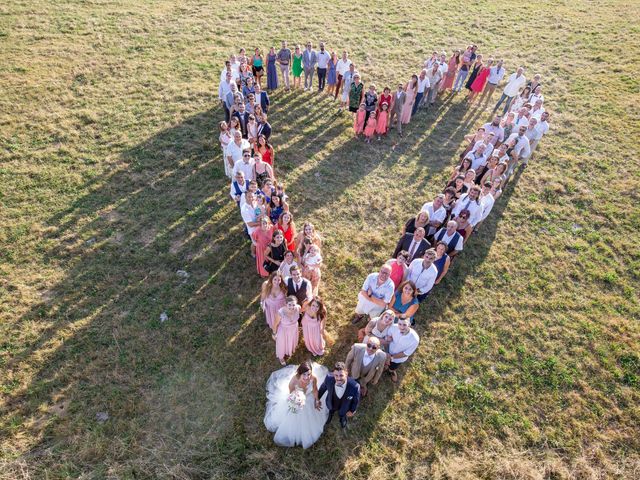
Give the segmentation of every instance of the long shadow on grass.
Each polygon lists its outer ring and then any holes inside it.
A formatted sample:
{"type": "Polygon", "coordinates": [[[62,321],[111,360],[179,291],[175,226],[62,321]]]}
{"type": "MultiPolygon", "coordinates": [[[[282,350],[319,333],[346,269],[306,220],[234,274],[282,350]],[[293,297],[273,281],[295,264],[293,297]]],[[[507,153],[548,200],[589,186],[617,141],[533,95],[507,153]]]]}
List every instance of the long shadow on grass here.
{"type": "MultiPolygon", "coordinates": [[[[49,260],[63,265],[68,273],[50,293],[51,300],[36,306],[20,321],[39,325],[39,335],[13,355],[7,367],[15,373],[39,354],[41,364],[26,389],[10,394],[5,408],[22,416],[27,430],[44,430],[43,441],[31,451],[45,452],[43,463],[58,464],[57,452],[78,449],[78,442],[103,444],[85,464],[70,465],[71,473],[97,472],[102,464],[113,462],[106,444],[120,437],[133,456],[127,465],[128,471],[162,477],[158,465],[170,464],[186,476],[199,477],[218,470],[240,476],[253,468],[261,452],[279,457],[290,470],[296,451],[274,448],[261,425],[264,381],[277,366],[257,303],[260,282],[250,258],[236,207],[227,197],[228,185],[215,143],[218,109],[195,115],[121,154],[124,167],[90,186],[90,193],[47,222],[55,229],[48,241],[57,244],[48,251],[49,260]],[[111,417],[104,423],[95,415],[104,411],[111,417]]],[[[350,117],[337,121],[337,105],[326,98],[310,110],[309,100],[281,93],[284,104],[273,108],[271,118],[274,126],[300,124],[303,132],[277,151],[277,170],[308,169],[287,185],[297,218],[313,218],[313,212],[331,200],[309,194],[320,180],[334,197],[379,167],[391,167],[398,154],[349,140],[334,148],[331,143],[350,123],[350,117]],[[336,163],[348,171],[348,176],[335,175],[336,163]],[[324,155],[307,169],[306,161],[320,154],[324,155]]],[[[347,459],[346,452],[365,442],[393,393],[387,384],[368,399],[354,424],[354,438],[346,440],[347,450],[331,430],[314,449],[316,454],[303,453],[309,474],[335,476],[347,459]],[[327,454],[338,461],[327,471],[327,454]]],[[[324,364],[343,359],[354,337],[350,324],[338,329],[337,340],[324,364]]],[[[417,144],[419,164],[428,166],[439,139],[426,137],[417,144]]],[[[451,143],[441,148],[434,175],[458,146],[455,134],[451,143]]],[[[482,237],[489,233],[511,193],[507,190],[482,237]]],[[[465,112],[461,109],[446,109],[441,115],[451,115],[447,122],[457,122],[465,112]]],[[[482,250],[472,257],[472,266],[482,263],[482,250]]],[[[307,356],[300,350],[293,359],[298,361],[307,356]]],[[[275,145],[284,135],[274,134],[275,145]]],[[[487,251],[491,241],[479,244],[487,251]]]]}

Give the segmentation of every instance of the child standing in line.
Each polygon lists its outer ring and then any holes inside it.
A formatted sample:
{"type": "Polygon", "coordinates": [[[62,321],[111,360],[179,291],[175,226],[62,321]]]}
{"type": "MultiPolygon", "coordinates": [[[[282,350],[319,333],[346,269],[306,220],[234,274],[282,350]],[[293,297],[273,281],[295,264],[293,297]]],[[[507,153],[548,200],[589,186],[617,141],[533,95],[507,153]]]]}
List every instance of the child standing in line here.
{"type": "Polygon", "coordinates": [[[371,139],[372,139],[375,133],[377,124],[376,115],[375,111],[371,111],[364,132],[366,139],[366,143],[371,143],[371,139]]]}
{"type": "Polygon", "coordinates": [[[378,136],[378,141],[380,141],[382,135],[387,135],[388,125],[388,108],[389,104],[386,102],[381,103],[381,110],[378,115],[376,127],[376,132],[378,136]]]}
{"type": "Polygon", "coordinates": [[[363,132],[365,124],[365,120],[366,112],[364,103],[361,103],[359,108],[355,116],[354,125],[354,129],[356,137],[363,132]]]}
{"type": "Polygon", "coordinates": [[[321,272],[320,268],[323,261],[319,246],[311,244],[308,249],[306,254],[304,254],[302,262],[303,264],[303,276],[311,282],[313,289],[313,294],[317,296],[321,277],[321,272]]]}

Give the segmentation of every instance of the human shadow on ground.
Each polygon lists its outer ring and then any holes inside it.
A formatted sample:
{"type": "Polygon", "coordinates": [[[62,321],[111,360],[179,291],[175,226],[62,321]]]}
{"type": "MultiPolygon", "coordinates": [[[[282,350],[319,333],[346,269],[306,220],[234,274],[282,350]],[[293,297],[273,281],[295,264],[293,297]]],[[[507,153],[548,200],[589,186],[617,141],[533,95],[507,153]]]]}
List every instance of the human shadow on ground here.
{"type": "MultiPolygon", "coordinates": [[[[49,219],[47,260],[62,266],[67,275],[19,321],[38,324],[38,335],[13,354],[6,367],[15,372],[36,356],[45,359],[25,389],[9,394],[4,409],[28,419],[24,428],[33,433],[43,431],[42,441],[25,456],[37,455],[50,464],[57,464],[59,452],[79,448],[78,443],[97,442],[89,461],[72,466],[72,473],[97,472],[113,461],[106,447],[111,440],[125,436],[126,449],[142,460],[133,460],[127,471],[159,476],[157,461],[160,457],[190,477],[199,477],[218,468],[239,476],[251,470],[259,459],[249,452],[269,451],[284,461],[294,453],[275,448],[261,424],[266,377],[277,367],[272,344],[257,306],[261,279],[257,277],[235,204],[230,199],[217,144],[217,120],[222,114],[216,107],[166,129],[122,153],[117,169],[91,184],[89,193],[49,219]],[[213,451],[234,453],[226,464],[213,451]],[[253,351],[263,351],[263,355],[246,355],[253,351]]],[[[317,208],[331,204],[331,200],[307,194],[319,177],[336,197],[377,168],[389,168],[399,154],[349,140],[332,143],[351,124],[349,115],[340,120],[336,104],[324,97],[311,109],[308,105],[316,99],[276,92],[270,118],[275,128],[274,143],[285,145],[276,154],[276,169],[281,161],[283,171],[303,169],[305,173],[286,183],[297,219],[311,219],[317,208]],[[341,160],[347,176],[335,175],[335,160],[341,160]],[[298,121],[305,135],[288,133],[298,121]],[[306,162],[326,152],[309,167],[306,162]]],[[[326,456],[303,454],[311,473],[322,475],[338,474],[352,449],[366,442],[376,422],[393,396],[393,388],[387,382],[366,400],[344,449],[330,429],[314,448],[334,456],[333,470],[326,472],[326,456]]],[[[474,253],[463,269],[454,268],[434,297],[457,295],[455,289],[445,291],[447,285],[457,285],[484,260],[513,187],[509,186],[488,221],[487,229],[472,241],[474,253]]],[[[455,141],[467,132],[459,131],[446,146],[428,135],[417,145],[419,164],[436,175],[459,146],[455,141]],[[429,164],[435,148],[439,159],[429,164]]],[[[333,332],[337,340],[321,363],[329,365],[344,358],[356,335],[347,321],[333,332]]],[[[458,122],[467,112],[455,106],[426,114],[405,129],[421,128],[432,118],[450,115],[448,122],[458,122]]],[[[301,347],[291,361],[298,362],[307,356],[301,347]]],[[[438,309],[428,309],[430,318],[438,318],[438,309]]],[[[291,468],[291,462],[284,462],[282,469],[291,468]]]]}

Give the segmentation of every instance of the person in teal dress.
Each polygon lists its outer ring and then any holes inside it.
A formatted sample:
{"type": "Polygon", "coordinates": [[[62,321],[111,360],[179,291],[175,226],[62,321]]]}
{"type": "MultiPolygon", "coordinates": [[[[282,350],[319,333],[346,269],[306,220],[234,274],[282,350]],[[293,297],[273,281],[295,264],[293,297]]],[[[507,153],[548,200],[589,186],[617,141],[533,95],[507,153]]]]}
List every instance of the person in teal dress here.
{"type": "Polygon", "coordinates": [[[391,308],[398,319],[410,319],[411,325],[415,324],[414,316],[419,307],[419,302],[417,298],[417,289],[414,283],[407,280],[400,284],[393,298],[393,303],[391,308]]]}

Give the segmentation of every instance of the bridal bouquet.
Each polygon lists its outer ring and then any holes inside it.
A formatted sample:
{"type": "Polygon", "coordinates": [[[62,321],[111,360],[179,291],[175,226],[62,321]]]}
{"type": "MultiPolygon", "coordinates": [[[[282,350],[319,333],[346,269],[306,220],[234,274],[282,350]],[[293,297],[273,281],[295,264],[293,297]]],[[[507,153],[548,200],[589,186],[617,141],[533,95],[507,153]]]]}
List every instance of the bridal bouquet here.
{"type": "Polygon", "coordinates": [[[294,413],[298,413],[305,405],[306,401],[306,397],[303,391],[297,389],[290,393],[287,398],[287,401],[289,412],[294,413]]]}

